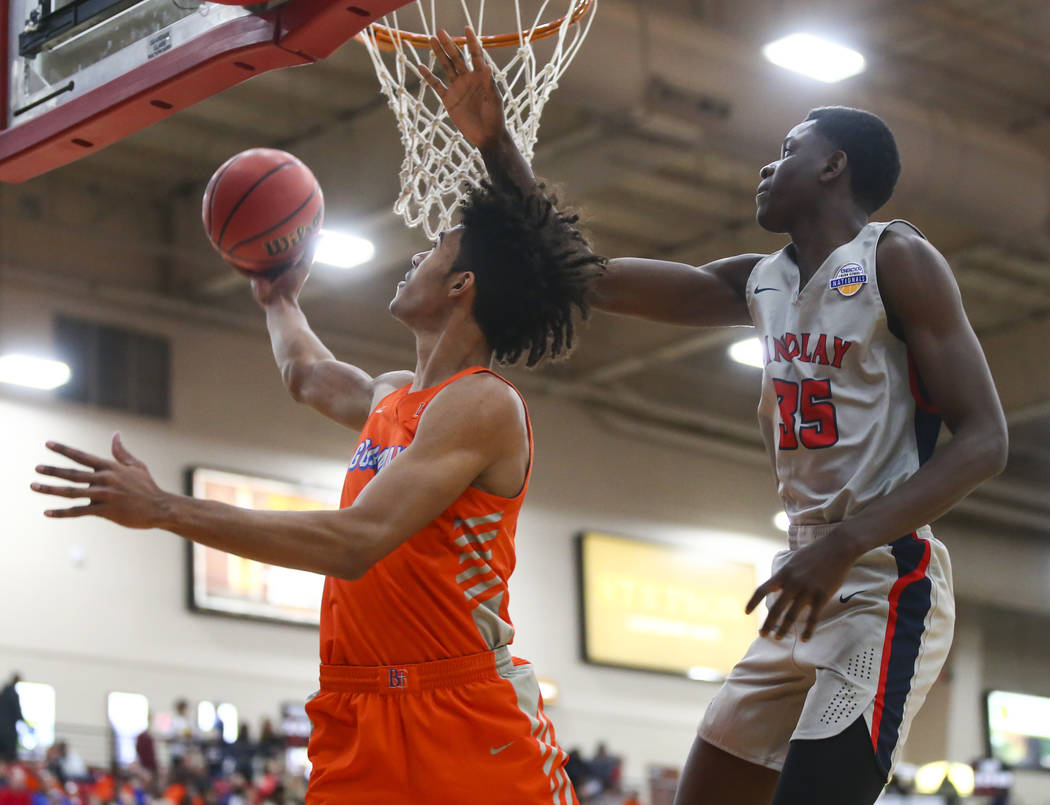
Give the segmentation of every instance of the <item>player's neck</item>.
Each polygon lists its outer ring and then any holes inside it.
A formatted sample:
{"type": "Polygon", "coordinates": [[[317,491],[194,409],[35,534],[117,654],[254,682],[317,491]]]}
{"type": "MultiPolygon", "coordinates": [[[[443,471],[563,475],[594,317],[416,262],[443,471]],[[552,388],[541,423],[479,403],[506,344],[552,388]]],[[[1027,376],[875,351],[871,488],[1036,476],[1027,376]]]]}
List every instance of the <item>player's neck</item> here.
{"type": "Polygon", "coordinates": [[[472,366],[489,366],[492,358],[492,351],[474,320],[459,320],[455,318],[439,329],[431,330],[420,330],[415,332],[417,361],[412,389],[414,391],[433,386],[472,366]]]}
{"type": "Polygon", "coordinates": [[[813,275],[835,249],[855,238],[868,221],[868,215],[854,204],[844,204],[832,202],[815,208],[812,214],[801,217],[795,222],[790,231],[794,250],[794,255],[803,282],[813,275]]]}

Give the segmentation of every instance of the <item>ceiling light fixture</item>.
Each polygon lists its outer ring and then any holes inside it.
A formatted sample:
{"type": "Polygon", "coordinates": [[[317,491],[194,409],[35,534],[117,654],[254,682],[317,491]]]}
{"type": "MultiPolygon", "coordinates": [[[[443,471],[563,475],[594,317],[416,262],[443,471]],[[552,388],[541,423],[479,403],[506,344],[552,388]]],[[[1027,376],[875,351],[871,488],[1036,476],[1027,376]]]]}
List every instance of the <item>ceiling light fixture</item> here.
{"type": "Polygon", "coordinates": [[[0,356],[0,382],[39,389],[53,389],[67,383],[71,376],[70,367],[63,362],[15,353],[0,356]]]}
{"type": "Polygon", "coordinates": [[[864,71],[866,65],[864,56],[855,50],[810,34],[796,33],[771,42],[763,47],[762,52],[766,59],[777,65],[826,83],[834,83],[858,74],[864,71]]]}
{"type": "Polygon", "coordinates": [[[728,353],[731,359],[739,363],[756,368],[764,368],[764,355],[761,341],[757,338],[750,338],[744,340],[738,341],[730,345],[728,349],[728,353]]]}
{"type": "Polygon", "coordinates": [[[355,236],[329,230],[322,229],[320,233],[317,247],[314,258],[316,262],[343,269],[355,267],[371,260],[375,253],[375,246],[371,241],[355,236]]]}

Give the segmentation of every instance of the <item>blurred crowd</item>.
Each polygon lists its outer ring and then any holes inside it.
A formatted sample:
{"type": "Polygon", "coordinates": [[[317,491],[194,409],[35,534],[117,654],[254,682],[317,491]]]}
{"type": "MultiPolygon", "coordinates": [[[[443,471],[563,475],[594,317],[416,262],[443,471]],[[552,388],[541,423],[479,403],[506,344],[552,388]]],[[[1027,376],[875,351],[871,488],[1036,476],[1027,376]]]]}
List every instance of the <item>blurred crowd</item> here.
{"type": "Polygon", "coordinates": [[[638,793],[622,785],[622,758],[610,753],[604,743],[599,743],[593,756],[587,758],[579,747],[568,750],[569,758],[565,768],[576,792],[581,805],[639,805],[638,793]]]}
{"type": "MultiPolygon", "coordinates": [[[[176,701],[171,715],[163,717],[160,728],[148,727],[137,735],[132,730],[123,739],[114,732],[108,739],[111,762],[104,768],[87,764],[72,742],[58,736],[43,756],[19,757],[17,724],[23,720],[15,687],[19,680],[17,674],[0,692],[0,805],[296,805],[304,801],[307,771],[305,748],[310,725],[285,713],[280,732],[270,719],[264,719],[255,741],[247,723],[239,723],[234,741],[225,740],[234,733],[217,719],[214,727],[202,733],[186,699],[176,701]]],[[[637,793],[622,786],[622,760],[601,743],[589,758],[578,747],[570,750],[566,770],[582,805],[640,805],[637,793]]]]}
{"type": "Polygon", "coordinates": [[[24,721],[14,688],[19,680],[17,675],[0,692],[0,805],[295,805],[304,801],[306,785],[304,735],[281,735],[268,718],[263,721],[258,740],[252,739],[248,723],[238,724],[237,737],[230,743],[223,738],[227,732],[221,722],[204,734],[196,729],[186,700],[176,701],[169,728],[157,737],[149,727],[134,738],[134,756],[118,764],[117,735],[110,736],[112,762],[105,768],[91,767],[68,741],[58,738],[40,759],[19,758],[17,724],[24,721]]]}

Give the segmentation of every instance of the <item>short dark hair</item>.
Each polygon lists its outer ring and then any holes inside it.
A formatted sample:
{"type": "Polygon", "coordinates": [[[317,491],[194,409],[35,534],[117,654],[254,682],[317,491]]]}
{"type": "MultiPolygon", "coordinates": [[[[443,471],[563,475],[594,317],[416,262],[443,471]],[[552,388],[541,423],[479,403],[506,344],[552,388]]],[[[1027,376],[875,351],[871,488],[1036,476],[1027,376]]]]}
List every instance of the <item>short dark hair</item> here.
{"type": "Polygon", "coordinates": [[[516,363],[523,357],[529,368],[546,359],[566,357],[574,347],[576,313],[586,320],[590,310],[588,296],[591,282],[604,270],[607,260],[593,253],[577,226],[578,215],[557,209],[557,200],[541,185],[526,193],[516,186],[485,181],[469,190],[460,210],[463,229],[460,250],[451,271],[472,271],[477,279],[473,314],[497,360],[504,364],[516,363]]]}
{"type": "Polygon", "coordinates": [[[885,122],[873,113],[849,107],[832,106],[813,109],[805,119],[816,121],[816,130],[846,154],[851,174],[851,189],[856,200],[870,214],[882,207],[891,197],[901,170],[900,159],[894,136],[885,122]]]}

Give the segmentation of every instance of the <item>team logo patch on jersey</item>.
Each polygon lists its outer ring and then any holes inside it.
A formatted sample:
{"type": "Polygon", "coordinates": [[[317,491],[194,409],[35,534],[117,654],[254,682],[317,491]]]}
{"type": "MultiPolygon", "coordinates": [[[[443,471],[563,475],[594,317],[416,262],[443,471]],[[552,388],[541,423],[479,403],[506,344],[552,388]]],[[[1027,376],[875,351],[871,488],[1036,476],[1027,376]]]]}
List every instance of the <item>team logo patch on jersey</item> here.
{"type": "Polygon", "coordinates": [[[857,263],[848,263],[836,268],[834,274],[829,283],[829,289],[836,290],[842,297],[851,297],[858,293],[867,282],[868,278],[862,266],[857,263]]]}

